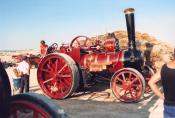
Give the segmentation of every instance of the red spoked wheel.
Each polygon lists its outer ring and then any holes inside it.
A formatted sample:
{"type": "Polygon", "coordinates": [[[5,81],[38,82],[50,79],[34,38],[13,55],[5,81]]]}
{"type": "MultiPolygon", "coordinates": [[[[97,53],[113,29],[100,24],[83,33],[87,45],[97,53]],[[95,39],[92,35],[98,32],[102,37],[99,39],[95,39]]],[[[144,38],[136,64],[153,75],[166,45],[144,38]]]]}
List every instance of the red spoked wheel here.
{"type": "Polygon", "coordinates": [[[90,40],[88,37],[84,36],[78,36],[74,38],[70,44],[71,47],[88,47],[88,44],[90,40]]]}
{"type": "Polygon", "coordinates": [[[146,86],[145,93],[150,93],[152,91],[149,85],[148,86],[148,82],[154,74],[154,70],[150,67],[151,66],[145,65],[143,70],[144,74],[145,82],[146,82],[146,86]]]}
{"type": "Polygon", "coordinates": [[[39,65],[37,72],[37,76],[38,82],[41,88],[46,95],[52,98],[57,99],[62,99],[66,98],[72,94],[77,88],[79,83],[79,72],[77,67],[73,59],[69,56],[65,54],[59,53],[52,53],[54,54],[50,54],[43,58],[39,65]]]}
{"type": "Polygon", "coordinates": [[[59,108],[57,104],[54,103],[49,99],[45,97],[38,94],[30,93],[26,94],[19,94],[11,97],[10,106],[10,108],[9,112],[10,118],[61,118],[66,115],[63,110],[59,108]]]}
{"type": "Polygon", "coordinates": [[[124,102],[135,102],[139,101],[143,94],[145,90],[145,81],[143,77],[140,72],[139,73],[136,69],[130,68],[126,68],[122,69],[118,70],[120,71],[115,72],[113,76],[112,77],[110,85],[114,95],[121,101],[124,102]]]}

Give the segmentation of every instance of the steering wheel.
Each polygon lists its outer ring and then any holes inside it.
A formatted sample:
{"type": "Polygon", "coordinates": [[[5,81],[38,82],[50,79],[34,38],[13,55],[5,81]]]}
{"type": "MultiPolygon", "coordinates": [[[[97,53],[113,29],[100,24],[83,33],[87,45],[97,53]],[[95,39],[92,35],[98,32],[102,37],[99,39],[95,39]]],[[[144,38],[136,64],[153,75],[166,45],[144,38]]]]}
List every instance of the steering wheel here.
{"type": "Polygon", "coordinates": [[[52,45],[48,47],[47,51],[48,55],[49,53],[53,53],[57,51],[58,45],[57,43],[53,43],[52,45]]]}
{"type": "Polygon", "coordinates": [[[70,47],[88,47],[88,43],[90,42],[90,38],[89,38],[85,36],[78,36],[76,37],[72,40],[72,41],[70,45],[70,47]]]}

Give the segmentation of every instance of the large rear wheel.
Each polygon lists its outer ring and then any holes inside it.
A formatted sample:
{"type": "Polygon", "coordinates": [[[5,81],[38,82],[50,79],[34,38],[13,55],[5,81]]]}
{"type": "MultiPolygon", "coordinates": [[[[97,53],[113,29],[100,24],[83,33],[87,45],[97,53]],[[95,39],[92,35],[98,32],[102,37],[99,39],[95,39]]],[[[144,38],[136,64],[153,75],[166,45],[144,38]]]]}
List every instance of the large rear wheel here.
{"type": "Polygon", "coordinates": [[[53,53],[55,54],[50,54],[43,58],[40,64],[39,65],[37,72],[37,76],[39,84],[44,93],[48,96],[55,99],[63,99],[69,97],[77,89],[79,82],[79,72],[77,67],[73,59],[69,56],[65,54],[59,53],[53,53]]]}
{"type": "Polygon", "coordinates": [[[143,94],[145,90],[145,81],[143,77],[140,72],[139,73],[136,69],[130,68],[123,68],[125,69],[121,69],[114,73],[114,75],[112,77],[111,81],[110,85],[111,83],[111,88],[113,92],[113,93],[117,99],[118,98],[120,101],[127,102],[135,102],[139,101],[143,94]]]}

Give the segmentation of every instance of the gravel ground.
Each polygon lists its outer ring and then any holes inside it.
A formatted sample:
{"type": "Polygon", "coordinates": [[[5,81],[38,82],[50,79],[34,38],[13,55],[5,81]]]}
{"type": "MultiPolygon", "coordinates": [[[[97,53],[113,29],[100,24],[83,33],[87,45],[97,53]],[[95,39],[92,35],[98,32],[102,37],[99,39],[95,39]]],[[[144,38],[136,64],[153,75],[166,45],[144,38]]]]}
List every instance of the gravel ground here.
{"type": "Polygon", "coordinates": [[[150,96],[152,97],[141,99],[143,100],[138,103],[132,103],[114,102],[104,102],[89,100],[80,100],[77,98],[72,99],[72,98],[64,100],[54,100],[56,103],[60,105],[71,118],[163,118],[163,113],[162,115],[163,110],[163,106],[162,104],[163,102],[156,97],[150,96]]]}
{"type": "Polygon", "coordinates": [[[110,102],[110,103],[105,102],[91,101],[86,101],[78,100],[66,99],[68,100],[61,101],[55,100],[55,102],[59,104],[71,118],[149,118],[147,117],[154,118],[161,118],[161,114],[157,113],[155,115],[151,114],[149,110],[151,105],[152,104],[149,104],[139,109],[140,103],[131,104],[119,103],[110,102]]]}

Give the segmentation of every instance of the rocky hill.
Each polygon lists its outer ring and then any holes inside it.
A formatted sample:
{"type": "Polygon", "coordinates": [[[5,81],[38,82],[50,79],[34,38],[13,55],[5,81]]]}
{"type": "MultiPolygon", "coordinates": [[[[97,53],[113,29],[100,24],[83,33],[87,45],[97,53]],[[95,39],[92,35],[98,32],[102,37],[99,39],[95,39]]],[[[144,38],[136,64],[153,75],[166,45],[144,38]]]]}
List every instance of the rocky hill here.
{"type": "MultiPolygon", "coordinates": [[[[142,51],[144,55],[145,59],[146,60],[152,65],[156,67],[159,70],[162,65],[163,64],[171,60],[173,55],[173,47],[169,44],[165,42],[162,42],[158,40],[154,37],[149,35],[150,34],[144,33],[136,32],[136,39],[137,47],[139,47],[142,51]]],[[[115,31],[115,36],[119,39],[120,47],[126,49],[128,44],[127,32],[125,31],[115,31]]],[[[96,37],[92,37],[92,39],[104,40],[106,39],[108,34],[104,34],[106,35],[100,35],[96,37]]]]}

